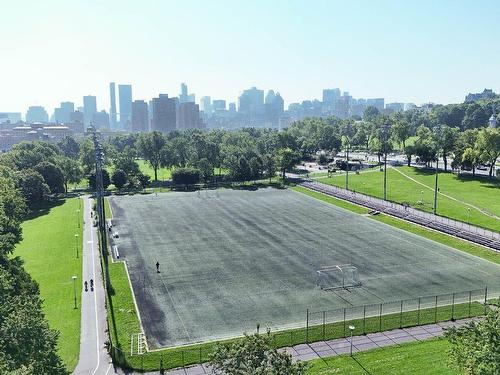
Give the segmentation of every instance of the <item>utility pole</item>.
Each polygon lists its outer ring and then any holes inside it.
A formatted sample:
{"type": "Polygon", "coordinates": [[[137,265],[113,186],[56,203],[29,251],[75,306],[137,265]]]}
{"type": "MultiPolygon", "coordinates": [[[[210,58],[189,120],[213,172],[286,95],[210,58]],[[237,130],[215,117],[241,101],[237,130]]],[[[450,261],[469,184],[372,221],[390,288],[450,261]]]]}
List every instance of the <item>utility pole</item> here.
{"type": "Polygon", "coordinates": [[[438,182],[439,160],[439,152],[440,148],[439,146],[441,141],[440,136],[441,138],[441,126],[438,124],[435,129],[436,143],[437,147],[436,152],[436,162],[435,177],[434,198],[433,214],[436,215],[437,213],[437,204],[438,182]]]}
{"type": "Polygon", "coordinates": [[[346,141],[346,172],[345,189],[347,190],[349,189],[348,186],[349,166],[349,153],[350,141],[348,137],[347,136],[345,137],[346,141]]]}
{"type": "Polygon", "coordinates": [[[385,202],[387,199],[387,137],[390,126],[389,124],[386,124],[382,127],[384,139],[384,179],[383,184],[384,192],[383,196],[385,202]]]}
{"type": "Polygon", "coordinates": [[[98,227],[99,229],[102,248],[101,249],[103,253],[105,259],[106,259],[107,245],[107,237],[105,223],[104,195],[103,178],[103,172],[104,154],[102,146],[98,138],[95,127],[91,127],[92,131],[95,151],[96,185],[96,201],[98,220],[98,227]]]}

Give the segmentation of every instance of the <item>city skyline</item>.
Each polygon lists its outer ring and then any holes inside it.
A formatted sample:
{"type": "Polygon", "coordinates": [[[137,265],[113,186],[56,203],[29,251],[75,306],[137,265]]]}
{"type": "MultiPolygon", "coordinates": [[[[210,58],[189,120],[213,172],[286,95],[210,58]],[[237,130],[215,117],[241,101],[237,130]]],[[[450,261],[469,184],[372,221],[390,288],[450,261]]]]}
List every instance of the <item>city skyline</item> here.
{"type": "Polygon", "coordinates": [[[253,86],[280,91],[287,104],[311,98],[321,99],[321,90],[326,87],[340,87],[360,98],[385,97],[386,101],[450,103],[462,101],[464,93],[481,91],[485,86],[499,92],[500,82],[496,70],[500,63],[500,52],[493,47],[500,34],[500,29],[494,21],[500,14],[500,4],[484,1],[456,6],[452,1],[407,3],[385,1],[350,4],[325,1],[307,2],[257,1],[249,4],[220,1],[216,3],[184,2],[155,2],[107,1],[66,2],[50,0],[44,3],[10,2],[4,8],[7,15],[0,26],[0,31],[9,37],[5,39],[0,111],[23,112],[30,106],[40,105],[50,109],[58,107],[62,100],[78,103],[84,95],[97,96],[98,108],[110,110],[108,82],[133,83],[135,99],[153,98],[162,92],[177,95],[179,82],[187,82],[197,97],[208,96],[234,102],[244,88],[253,86]],[[75,14],[79,22],[75,25],[75,14]]]}

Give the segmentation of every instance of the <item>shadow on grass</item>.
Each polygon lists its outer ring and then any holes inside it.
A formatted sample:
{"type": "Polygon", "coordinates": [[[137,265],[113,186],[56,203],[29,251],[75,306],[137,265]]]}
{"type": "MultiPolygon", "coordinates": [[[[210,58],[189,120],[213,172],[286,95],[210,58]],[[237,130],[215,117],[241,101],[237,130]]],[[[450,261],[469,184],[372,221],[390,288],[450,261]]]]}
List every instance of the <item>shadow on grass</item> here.
{"type": "Polygon", "coordinates": [[[58,198],[47,202],[46,202],[33,206],[26,216],[26,220],[36,219],[37,218],[46,215],[50,213],[51,209],[64,204],[66,200],[65,198],[58,198]]]}
{"type": "Polygon", "coordinates": [[[371,375],[372,373],[367,370],[358,360],[355,356],[352,356],[352,358],[366,373],[371,375]]]}

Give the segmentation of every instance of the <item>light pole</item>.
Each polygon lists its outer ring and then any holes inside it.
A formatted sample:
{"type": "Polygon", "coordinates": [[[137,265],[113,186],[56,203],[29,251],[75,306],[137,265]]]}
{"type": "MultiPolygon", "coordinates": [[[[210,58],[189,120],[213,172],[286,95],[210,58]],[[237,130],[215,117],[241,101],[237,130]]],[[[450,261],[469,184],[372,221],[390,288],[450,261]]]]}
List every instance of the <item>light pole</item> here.
{"type": "Polygon", "coordinates": [[[78,228],[80,228],[80,211],[81,210],[77,209],[77,216],[78,228]]]}
{"type": "Polygon", "coordinates": [[[348,137],[347,136],[345,137],[346,141],[346,176],[345,185],[345,189],[348,190],[348,184],[349,166],[349,152],[350,142],[348,137]]]}
{"type": "Polygon", "coordinates": [[[384,201],[387,200],[387,137],[390,126],[389,124],[384,124],[382,130],[383,130],[384,140],[384,201]]]}
{"type": "Polygon", "coordinates": [[[353,332],[355,328],[355,326],[353,325],[349,325],[349,329],[351,333],[350,338],[350,355],[352,358],[353,346],[353,332]]]}
{"type": "Polygon", "coordinates": [[[421,204],[424,205],[424,192],[425,191],[421,190],[421,204]]]}
{"type": "Polygon", "coordinates": [[[441,138],[441,126],[438,124],[435,129],[436,142],[437,146],[436,153],[436,164],[435,177],[434,198],[433,214],[436,215],[437,211],[437,204],[438,182],[439,160],[439,145],[441,141],[440,136],[441,138]]]}
{"type": "Polygon", "coordinates": [[[76,256],[77,260],[79,258],[78,243],[78,236],[79,238],[78,234],[76,234],[74,235],[75,239],[75,244],[76,256]]]}
{"type": "Polygon", "coordinates": [[[76,286],[76,282],[77,276],[75,275],[73,276],[72,277],[73,282],[74,296],[74,309],[77,309],[77,303],[76,286]]]}
{"type": "Polygon", "coordinates": [[[467,215],[468,213],[467,219],[467,223],[470,224],[470,215],[471,209],[469,206],[467,209],[467,215]]]}

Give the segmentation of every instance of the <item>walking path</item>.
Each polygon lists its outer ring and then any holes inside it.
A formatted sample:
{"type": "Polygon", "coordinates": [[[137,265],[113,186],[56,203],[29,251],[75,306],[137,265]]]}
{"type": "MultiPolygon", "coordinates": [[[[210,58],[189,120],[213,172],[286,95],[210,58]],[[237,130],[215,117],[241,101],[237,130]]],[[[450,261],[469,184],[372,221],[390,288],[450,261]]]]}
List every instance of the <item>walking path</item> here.
{"type": "MultiPolygon", "coordinates": [[[[452,322],[445,322],[414,327],[387,331],[352,337],[352,351],[353,353],[411,342],[415,342],[443,336],[445,329],[452,326],[459,327],[465,325],[473,319],[465,319],[452,322]]],[[[291,347],[280,349],[291,355],[294,360],[307,361],[322,358],[327,358],[350,353],[351,347],[351,338],[341,338],[336,340],[321,341],[309,344],[302,344],[291,347]]],[[[166,375],[197,375],[210,374],[210,367],[206,364],[177,369],[165,372],[166,375]]]]}
{"type": "Polygon", "coordinates": [[[79,362],[73,374],[98,375],[102,375],[114,373],[110,358],[104,345],[108,338],[106,330],[106,317],[105,300],[100,261],[97,232],[92,220],[91,215],[92,199],[88,196],[83,196],[84,227],[83,236],[83,253],[82,288],[84,280],[89,283],[88,291],[83,290],[81,304],[81,329],[80,352],[79,362]],[[90,279],[94,280],[94,290],[90,290],[90,279]]]}

